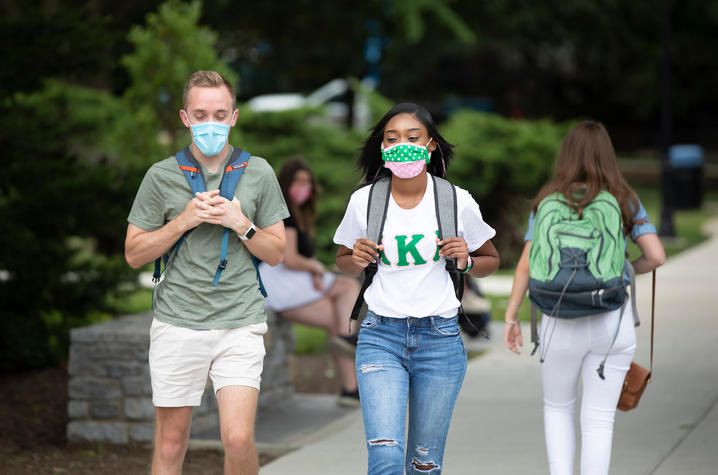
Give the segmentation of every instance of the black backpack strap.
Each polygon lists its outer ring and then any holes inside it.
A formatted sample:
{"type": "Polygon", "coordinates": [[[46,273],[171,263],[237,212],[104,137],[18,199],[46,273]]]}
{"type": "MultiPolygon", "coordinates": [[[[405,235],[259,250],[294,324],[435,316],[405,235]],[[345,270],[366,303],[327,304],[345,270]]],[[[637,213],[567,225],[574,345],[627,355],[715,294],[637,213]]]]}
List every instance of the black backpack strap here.
{"type": "MultiPolygon", "coordinates": [[[[384,224],[388,207],[389,199],[391,195],[391,177],[385,177],[372,184],[370,188],[367,207],[367,238],[378,244],[381,242],[384,224]]],[[[381,258],[381,254],[376,261],[368,264],[364,271],[364,277],[361,289],[353,307],[351,315],[351,320],[357,320],[362,311],[364,304],[364,294],[366,290],[371,284],[378,269],[378,262],[381,258]]]]}

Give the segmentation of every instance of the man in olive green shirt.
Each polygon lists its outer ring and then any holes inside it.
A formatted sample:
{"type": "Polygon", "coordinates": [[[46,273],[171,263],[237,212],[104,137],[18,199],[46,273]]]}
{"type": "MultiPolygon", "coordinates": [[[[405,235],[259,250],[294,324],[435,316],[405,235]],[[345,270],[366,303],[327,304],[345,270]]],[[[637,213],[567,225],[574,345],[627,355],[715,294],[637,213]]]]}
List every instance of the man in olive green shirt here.
{"type": "Polygon", "coordinates": [[[125,248],[126,259],[131,266],[137,268],[165,254],[184,235],[183,243],[169,261],[162,280],[155,289],[153,300],[154,317],[150,333],[150,367],[156,418],[155,444],[152,467],[152,474],[180,474],[188,442],[193,406],[199,405],[208,373],[212,379],[218,402],[222,440],[225,447],[225,473],[258,473],[258,464],[253,431],[264,352],[262,335],[267,331],[263,302],[250,254],[271,265],[276,265],[283,260],[285,241],[283,221],[288,212],[273,170],[264,159],[254,156],[250,158],[231,201],[221,196],[218,189],[233,149],[227,142],[228,131],[236,122],[235,94],[230,82],[214,71],[197,71],[185,85],[180,119],[193,135],[190,151],[200,166],[207,191],[192,196],[192,191],[174,156],[154,164],[145,175],[130,213],[125,248]],[[222,237],[225,227],[231,230],[227,247],[227,264],[216,287],[211,284],[219,261],[222,237]]]}

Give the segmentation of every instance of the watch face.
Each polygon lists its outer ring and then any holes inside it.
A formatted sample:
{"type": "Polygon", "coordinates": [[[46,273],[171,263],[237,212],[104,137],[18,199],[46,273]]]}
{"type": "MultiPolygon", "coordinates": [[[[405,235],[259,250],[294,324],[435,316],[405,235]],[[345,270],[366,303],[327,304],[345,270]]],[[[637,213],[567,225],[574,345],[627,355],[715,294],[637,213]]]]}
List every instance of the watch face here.
{"type": "Polygon", "coordinates": [[[253,226],[249,228],[245,234],[245,238],[248,239],[252,238],[253,236],[256,232],[255,228],[253,226]]]}

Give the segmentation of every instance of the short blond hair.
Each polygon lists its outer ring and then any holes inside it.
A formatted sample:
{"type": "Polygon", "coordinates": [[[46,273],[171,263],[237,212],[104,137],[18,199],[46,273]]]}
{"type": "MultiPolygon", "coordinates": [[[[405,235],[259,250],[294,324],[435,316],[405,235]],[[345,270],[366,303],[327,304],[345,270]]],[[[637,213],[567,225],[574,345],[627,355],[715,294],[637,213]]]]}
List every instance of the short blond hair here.
{"type": "Polygon", "coordinates": [[[234,89],[230,82],[220,74],[214,71],[206,71],[200,70],[192,74],[187,81],[184,87],[183,94],[183,107],[186,109],[189,93],[193,87],[226,87],[232,99],[232,109],[236,108],[236,98],[234,89]]]}

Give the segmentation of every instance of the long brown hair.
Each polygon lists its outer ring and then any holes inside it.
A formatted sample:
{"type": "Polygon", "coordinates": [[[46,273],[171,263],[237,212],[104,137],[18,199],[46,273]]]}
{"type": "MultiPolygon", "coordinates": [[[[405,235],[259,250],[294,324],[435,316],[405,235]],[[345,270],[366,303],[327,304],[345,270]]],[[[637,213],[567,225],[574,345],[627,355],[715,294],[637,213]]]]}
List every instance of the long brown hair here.
{"type": "Polygon", "coordinates": [[[614,196],[620,205],[624,231],[627,236],[633,227],[632,218],[638,210],[638,197],[625,180],[620,172],[611,140],[604,126],[597,121],[581,121],[569,131],[563,141],[556,160],[553,179],[543,187],[534,200],[533,205],[534,213],[543,198],[553,193],[560,192],[580,214],[585,206],[602,190],[606,190],[614,196]]]}
{"type": "Polygon", "coordinates": [[[312,236],[314,233],[314,227],[316,216],[316,205],[319,192],[319,188],[318,183],[307,162],[300,156],[294,156],[284,162],[278,173],[278,181],[283,195],[291,214],[295,219],[299,230],[312,236]],[[300,206],[296,206],[292,201],[289,195],[289,189],[298,171],[304,171],[308,172],[311,178],[312,192],[309,198],[300,206]]]}

